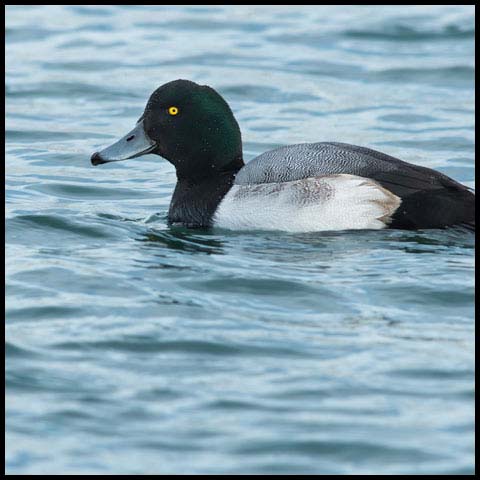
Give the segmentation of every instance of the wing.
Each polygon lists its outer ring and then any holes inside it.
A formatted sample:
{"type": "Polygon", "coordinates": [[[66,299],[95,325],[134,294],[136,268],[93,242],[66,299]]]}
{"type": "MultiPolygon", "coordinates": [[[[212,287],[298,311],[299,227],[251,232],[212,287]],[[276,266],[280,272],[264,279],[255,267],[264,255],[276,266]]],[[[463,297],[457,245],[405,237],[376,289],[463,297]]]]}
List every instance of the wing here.
{"type": "Polygon", "coordinates": [[[386,189],[402,199],[402,204],[392,219],[391,228],[439,228],[449,225],[466,223],[474,226],[475,210],[475,196],[468,188],[439,172],[403,161],[396,158],[368,148],[342,143],[325,142],[319,143],[291,145],[266,152],[249,162],[236,176],[235,184],[241,185],[284,182],[317,176],[337,174],[350,174],[374,180],[386,189]]]}

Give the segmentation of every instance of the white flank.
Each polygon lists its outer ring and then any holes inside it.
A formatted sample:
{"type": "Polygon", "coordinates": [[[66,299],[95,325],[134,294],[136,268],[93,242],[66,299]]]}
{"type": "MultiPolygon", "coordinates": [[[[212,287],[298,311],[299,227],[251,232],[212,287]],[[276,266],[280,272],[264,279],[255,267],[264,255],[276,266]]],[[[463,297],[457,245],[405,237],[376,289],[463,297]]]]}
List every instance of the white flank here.
{"type": "Polygon", "coordinates": [[[234,230],[276,230],[292,232],[302,232],[357,229],[381,229],[388,225],[391,216],[402,202],[399,198],[370,179],[347,174],[337,174],[328,176],[308,178],[289,182],[242,185],[234,185],[221,202],[214,216],[214,226],[234,230]]]}

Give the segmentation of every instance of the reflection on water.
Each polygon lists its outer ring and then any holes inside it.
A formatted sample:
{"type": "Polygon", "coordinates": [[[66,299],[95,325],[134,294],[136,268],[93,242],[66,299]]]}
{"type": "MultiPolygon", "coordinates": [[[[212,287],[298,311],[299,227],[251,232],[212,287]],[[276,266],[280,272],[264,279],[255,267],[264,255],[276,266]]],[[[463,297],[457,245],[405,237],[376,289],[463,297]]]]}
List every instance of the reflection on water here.
{"type": "Polygon", "coordinates": [[[191,230],[175,227],[163,231],[151,230],[144,234],[139,240],[148,243],[148,247],[166,247],[170,249],[193,253],[222,254],[222,241],[208,238],[209,234],[205,229],[205,235],[192,234],[191,230]]]}

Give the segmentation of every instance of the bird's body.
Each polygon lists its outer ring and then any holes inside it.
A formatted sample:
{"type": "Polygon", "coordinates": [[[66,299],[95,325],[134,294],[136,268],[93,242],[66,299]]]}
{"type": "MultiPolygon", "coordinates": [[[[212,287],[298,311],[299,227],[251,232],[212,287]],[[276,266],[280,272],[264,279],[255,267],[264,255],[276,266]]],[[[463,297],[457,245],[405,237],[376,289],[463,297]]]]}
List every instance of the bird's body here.
{"type": "Polygon", "coordinates": [[[282,182],[239,185],[235,183],[219,204],[213,218],[213,226],[235,230],[279,230],[297,232],[356,229],[378,229],[383,228],[390,223],[391,216],[401,203],[400,199],[376,183],[359,176],[344,174],[323,175],[282,182]]]}
{"type": "Polygon", "coordinates": [[[217,227],[238,230],[281,230],[294,232],[331,230],[396,228],[405,229],[440,228],[457,225],[475,228],[475,196],[470,189],[437,171],[408,163],[374,150],[349,144],[329,142],[290,145],[263,153],[245,165],[243,161],[240,130],[227,103],[212,89],[182,79],[164,85],[153,93],[142,116],[134,130],[117,143],[92,156],[92,163],[97,164],[131,158],[147,153],[156,153],[166,158],[176,167],[178,180],[168,214],[169,224],[191,227],[217,227]]]}

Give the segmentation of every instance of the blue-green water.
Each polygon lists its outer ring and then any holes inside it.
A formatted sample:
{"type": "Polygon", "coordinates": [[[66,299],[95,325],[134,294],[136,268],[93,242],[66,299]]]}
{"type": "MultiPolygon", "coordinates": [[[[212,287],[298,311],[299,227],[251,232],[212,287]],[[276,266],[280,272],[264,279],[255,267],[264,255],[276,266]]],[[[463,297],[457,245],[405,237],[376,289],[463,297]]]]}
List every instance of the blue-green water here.
{"type": "Polygon", "coordinates": [[[205,7],[97,6],[25,6],[6,9],[6,340],[6,473],[472,473],[474,468],[474,234],[458,231],[391,231],[308,234],[210,232],[168,228],[165,217],[175,180],[173,166],[154,156],[93,168],[88,160],[92,152],[127,132],[141,114],[151,91],[168,80],[186,78],[215,87],[228,100],[242,128],[246,160],[278,145],[317,141],[340,141],[372,147],[403,159],[437,169],[470,186],[474,186],[474,11],[472,6],[205,7]]]}

